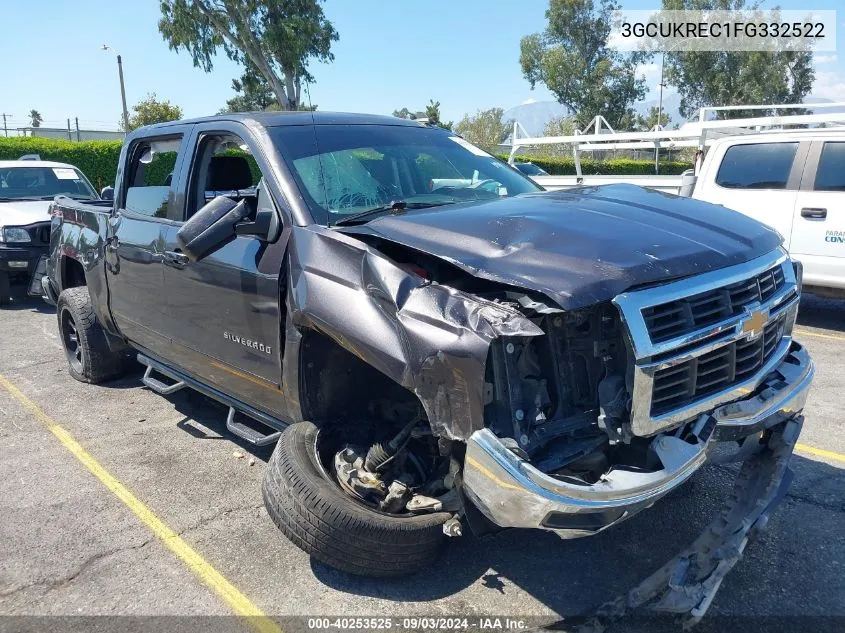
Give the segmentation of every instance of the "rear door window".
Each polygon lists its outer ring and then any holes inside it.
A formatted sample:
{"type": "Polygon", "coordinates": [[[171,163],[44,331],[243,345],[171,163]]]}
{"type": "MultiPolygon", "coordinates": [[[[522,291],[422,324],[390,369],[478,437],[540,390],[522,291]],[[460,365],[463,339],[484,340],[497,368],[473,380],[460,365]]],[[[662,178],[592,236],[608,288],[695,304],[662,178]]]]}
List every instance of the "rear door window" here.
{"type": "Polygon", "coordinates": [[[799,144],[797,141],[788,143],[767,143],[734,145],[726,151],[716,178],[716,184],[724,188],[737,189],[786,189],[792,167],[799,144]]]}
{"type": "Polygon", "coordinates": [[[825,142],[822,150],[813,188],[816,191],[827,191],[840,192],[845,191],[845,142],[825,142]]]}

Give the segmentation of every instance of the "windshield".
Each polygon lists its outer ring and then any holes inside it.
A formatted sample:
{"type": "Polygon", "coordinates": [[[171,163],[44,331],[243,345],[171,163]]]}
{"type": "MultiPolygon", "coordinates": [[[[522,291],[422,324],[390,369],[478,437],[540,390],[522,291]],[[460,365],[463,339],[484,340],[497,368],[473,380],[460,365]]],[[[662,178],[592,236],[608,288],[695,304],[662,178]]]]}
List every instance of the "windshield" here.
{"type": "Polygon", "coordinates": [[[65,195],[72,198],[86,200],[97,199],[97,195],[82,174],[74,168],[68,167],[53,167],[14,166],[10,167],[0,167],[0,200],[51,200],[58,195],[65,195]]]}
{"type": "Polygon", "coordinates": [[[300,187],[317,224],[330,225],[344,218],[401,201],[408,209],[478,200],[490,200],[541,190],[538,186],[504,163],[448,131],[429,127],[378,125],[319,125],[315,126],[282,126],[271,129],[271,133],[300,187]]]}

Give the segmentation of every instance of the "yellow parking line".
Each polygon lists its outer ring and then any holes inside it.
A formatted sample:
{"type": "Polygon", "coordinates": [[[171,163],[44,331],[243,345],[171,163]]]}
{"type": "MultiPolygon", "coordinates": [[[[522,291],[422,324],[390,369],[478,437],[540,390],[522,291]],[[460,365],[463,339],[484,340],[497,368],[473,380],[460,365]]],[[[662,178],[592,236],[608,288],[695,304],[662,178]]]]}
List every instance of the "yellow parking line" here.
{"type": "Polygon", "coordinates": [[[53,420],[4,376],[0,375],[0,385],[39,422],[43,425],[104,485],[130,509],[151,532],[169,549],[198,577],[224,601],[235,614],[244,618],[257,633],[281,633],[281,629],[195,550],[160,519],[92,456],[62,427],[53,420]]]}
{"type": "Polygon", "coordinates": [[[845,462],[845,454],[838,453],[836,452],[818,448],[804,444],[798,443],[794,447],[798,452],[803,452],[837,461],[845,462]]]}
{"type": "Polygon", "coordinates": [[[808,331],[803,329],[795,329],[794,333],[800,336],[806,336],[829,339],[843,341],[845,341],[845,336],[839,335],[824,334],[815,332],[808,331]]]}

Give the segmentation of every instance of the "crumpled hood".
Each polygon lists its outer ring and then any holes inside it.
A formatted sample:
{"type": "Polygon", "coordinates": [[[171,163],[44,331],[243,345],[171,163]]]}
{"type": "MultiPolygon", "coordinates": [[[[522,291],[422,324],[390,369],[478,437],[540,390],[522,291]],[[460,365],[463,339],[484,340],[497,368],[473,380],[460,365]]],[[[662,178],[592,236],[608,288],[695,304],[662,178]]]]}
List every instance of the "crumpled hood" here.
{"type": "Polygon", "coordinates": [[[565,309],[574,309],[610,299],[634,286],[680,278],[748,261],[777,248],[783,239],[776,231],[741,214],[721,206],[629,185],[610,185],[534,194],[480,203],[459,204],[380,217],[365,224],[341,229],[346,233],[369,234],[433,255],[456,265],[476,276],[541,292],[565,309]]]}
{"type": "Polygon", "coordinates": [[[32,224],[38,222],[50,222],[50,217],[48,211],[51,201],[33,201],[16,201],[8,202],[0,201],[0,226],[4,227],[11,226],[23,226],[32,224]]]}

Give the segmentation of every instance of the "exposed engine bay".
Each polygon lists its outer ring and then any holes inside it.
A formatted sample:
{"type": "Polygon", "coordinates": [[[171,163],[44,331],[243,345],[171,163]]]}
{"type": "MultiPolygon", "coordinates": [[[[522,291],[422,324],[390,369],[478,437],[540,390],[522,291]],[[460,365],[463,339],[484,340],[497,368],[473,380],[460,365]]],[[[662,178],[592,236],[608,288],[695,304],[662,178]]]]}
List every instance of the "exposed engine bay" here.
{"type": "MultiPolygon", "coordinates": [[[[611,467],[620,465],[645,471],[661,467],[658,458],[650,448],[652,439],[633,436],[630,431],[632,362],[617,308],[607,303],[567,313],[527,295],[511,292],[498,292],[486,298],[520,310],[545,333],[538,337],[501,337],[491,343],[484,386],[484,422],[513,452],[541,471],[567,481],[588,484],[596,483],[611,467]]],[[[418,409],[415,419],[396,432],[399,420],[393,419],[391,435],[343,444],[329,457],[337,482],[348,494],[378,510],[394,514],[435,512],[457,508],[456,476],[460,471],[460,443],[435,435],[418,409]]]]}
{"type": "Polygon", "coordinates": [[[534,308],[548,313],[536,313],[533,319],[544,332],[544,336],[503,338],[493,342],[487,366],[485,389],[485,417],[487,425],[501,438],[508,438],[511,449],[542,471],[556,476],[581,478],[588,483],[594,482],[617,460],[636,461],[639,466],[647,467],[646,441],[641,448],[631,436],[627,421],[631,405],[628,353],[618,312],[612,305],[606,304],[571,312],[553,312],[535,303],[534,308]]]}

